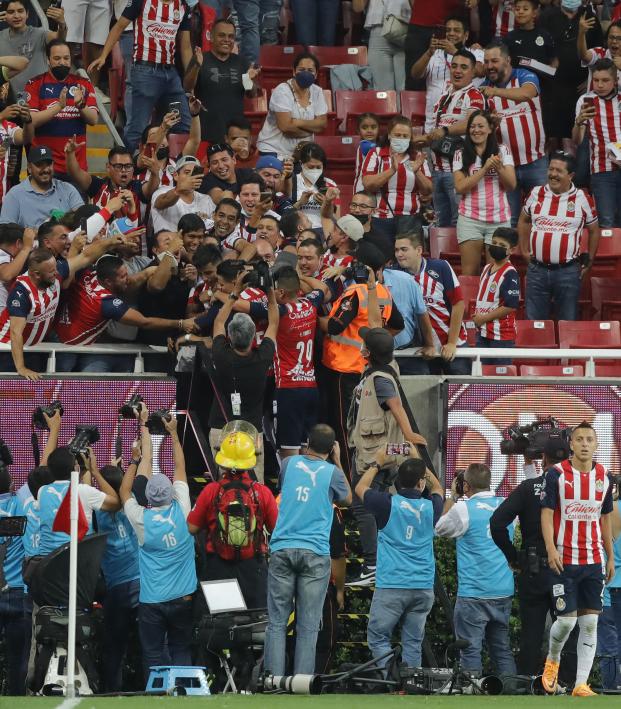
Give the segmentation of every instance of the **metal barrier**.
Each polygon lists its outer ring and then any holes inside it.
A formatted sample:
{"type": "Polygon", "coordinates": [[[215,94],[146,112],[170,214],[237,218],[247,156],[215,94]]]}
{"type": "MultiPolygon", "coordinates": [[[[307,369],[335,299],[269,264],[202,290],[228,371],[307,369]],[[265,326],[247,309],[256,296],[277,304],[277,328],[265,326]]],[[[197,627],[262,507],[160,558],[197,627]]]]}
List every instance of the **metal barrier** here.
{"type": "Polygon", "coordinates": [[[30,3],[35,13],[38,17],[44,30],[49,31],[49,22],[47,17],[45,13],[37,0],[30,0],[30,3]]]}

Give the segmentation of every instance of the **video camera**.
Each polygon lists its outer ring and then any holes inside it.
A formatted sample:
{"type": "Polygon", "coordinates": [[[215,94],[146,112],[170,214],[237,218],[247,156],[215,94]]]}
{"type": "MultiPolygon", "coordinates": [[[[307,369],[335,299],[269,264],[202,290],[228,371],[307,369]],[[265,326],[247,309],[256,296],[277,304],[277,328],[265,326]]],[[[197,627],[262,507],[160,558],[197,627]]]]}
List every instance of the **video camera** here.
{"type": "Polygon", "coordinates": [[[131,419],[138,418],[140,413],[140,405],[143,401],[143,397],[138,394],[134,394],[119,410],[119,415],[126,419],[131,419]]]}
{"type": "Polygon", "coordinates": [[[99,428],[95,425],[76,425],[76,431],[75,435],[68,444],[68,448],[75,457],[86,456],[88,452],[88,447],[100,440],[99,428]]]}
{"type": "Polygon", "coordinates": [[[368,268],[362,263],[354,260],[343,272],[343,277],[347,280],[352,280],[358,284],[365,284],[368,282],[369,274],[368,268]]]}
{"type": "Polygon", "coordinates": [[[531,460],[541,459],[545,445],[551,435],[559,436],[562,442],[569,442],[572,429],[560,427],[558,420],[551,417],[523,426],[512,426],[507,428],[504,435],[506,439],[500,442],[500,452],[504,455],[524,455],[531,460]]]}
{"type": "Polygon", "coordinates": [[[249,287],[258,288],[267,294],[273,287],[273,281],[269,265],[264,261],[262,260],[251,264],[252,270],[248,272],[244,278],[244,284],[249,287]]]}
{"type": "Polygon", "coordinates": [[[59,411],[61,416],[65,413],[62,404],[59,400],[56,400],[47,406],[38,406],[34,411],[32,415],[32,423],[34,427],[39,430],[50,430],[45,419],[44,414],[50,418],[54,416],[56,411],[59,411]]]}
{"type": "Polygon", "coordinates": [[[160,409],[151,413],[148,418],[145,425],[151,435],[157,435],[164,436],[169,434],[164,424],[164,420],[170,420],[171,416],[170,410],[164,409],[160,409]]]}

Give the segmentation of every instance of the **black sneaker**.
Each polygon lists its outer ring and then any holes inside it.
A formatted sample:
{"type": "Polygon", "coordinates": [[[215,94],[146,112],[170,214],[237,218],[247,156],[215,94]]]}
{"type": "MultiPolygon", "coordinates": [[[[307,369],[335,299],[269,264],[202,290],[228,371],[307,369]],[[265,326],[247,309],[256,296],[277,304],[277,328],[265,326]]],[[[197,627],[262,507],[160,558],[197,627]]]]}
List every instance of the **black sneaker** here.
{"type": "Polygon", "coordinates": [[[376,566],[372,566],[364,564],[359,575],[351,578],[345,584],[345,586],[351,586],[366,587],[375,585],[376,566]]]}

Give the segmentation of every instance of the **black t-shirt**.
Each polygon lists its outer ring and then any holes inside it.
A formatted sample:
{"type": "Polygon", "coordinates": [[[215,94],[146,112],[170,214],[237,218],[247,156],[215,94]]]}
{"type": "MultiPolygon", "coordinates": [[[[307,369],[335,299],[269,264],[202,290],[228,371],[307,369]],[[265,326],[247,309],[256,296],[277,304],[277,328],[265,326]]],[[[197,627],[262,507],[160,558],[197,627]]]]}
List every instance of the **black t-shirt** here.
{"type": "Polygon", "coordinates": [[[556,56],[555,46],[553,37],[545,30],[536,27],[531,30],[522,29],[518,28],[507,34],[504,40],[510,51],[513,66],[519,67],[519,57],[527,57],[549,65],[556,56]]]}
{"type": "Polygon", "coordinates": [[[247,168],[235,168],[236,183],[230,183],[223,180],[210,173],[205,176],[198,191],[204,194],[209,194],[210,190],[217,187],[225,190],[232,191],[235,195],[239,194],[240,188],[240,183],[254,174],[254,170],[247,168]]]}
{"type": "Polygon", "coordinates": [[[267,374],[272,365],[275,352],[275,342],[270,338],[264,338],[259,347],[246,356],[239,355],[233,350],[224,335],[218,335],[212,341],[212,358],[216,372],[215,383],[220,400],[226,414],[226,420],[216,395],[212,402],[208,423],[209,428],[223,428],[226,422],[233,419],[231,400],[231,394],[236,391],[241,397],[241,415],[238,417],[251,423],[261,432],[262,426],[263,403],[267,374]]]}
{"type": "Polygon", "coordinates": [[[243,99],[245,91],[242,84],[242,75],[248,71],[249,65],[248,59],[240,55],[232,54],[226,61],[221,61],[210,52],[205,54],[195,89],[195,94],[201,101],[208,112],[201,112],[201,126],[202,140],[212,143],[221,142],[224,138],[227,123],[234,118],[243,117],[243,99]]]}

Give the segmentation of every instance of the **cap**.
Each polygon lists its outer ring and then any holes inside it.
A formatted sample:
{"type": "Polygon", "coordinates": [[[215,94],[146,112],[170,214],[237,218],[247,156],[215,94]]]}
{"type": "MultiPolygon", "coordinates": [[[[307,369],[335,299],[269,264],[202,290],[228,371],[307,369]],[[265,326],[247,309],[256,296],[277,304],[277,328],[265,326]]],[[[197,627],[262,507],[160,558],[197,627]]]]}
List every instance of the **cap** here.
{"type": "Polygon", "coordinates": [[[394,338],[385,328],[376,328],[360,327],[359,334],[363,339],[368,350],[375,360],[381,364],[387,364],[391,362],[393,358],[394,346],[394,338]]]}
{"type": "Polygon", "coordinates": [[[545,443],[543,448],[543,452],[547,458],[551,458],[557,461],[561,461],[567,459],[571,453],[569,443],[561,434],[555,433],[551,433],[545,443]]]}
{"type": "Polygon", "coordinates": [[[284,170],[284,166],[282,161],[275,157],[270,155],[264,155],[259,158],[256,163],[255,167],[255,171],[266,168],[270,168],[275,169],[282,173],[284,170]]]}
{"type": "Polygon", "coordinates": [[[360,221],[355,216],[350,214],[346,214],[336,221],[336,224],[352,241],[357,242],[363,238],[364,234],[364,228],[360,221]]]}
{"type": "Polygon", "coordinates": [[[193,165],[197,165],[202,167],[200,160],[196,157],[192,156],[181,156],[177,161],[175,165],[175,172],[181,170],[184,166],[189,164],[193,165]]]}
{"type": "Polygon", "coordinates": [[[151,506],[158,507],[171,504],[173,497],[173,490],[172,485],[167,476],[161,473],[154,473],[149,479],[146,485],[145,494],[148,502],[151,506]]]}
{"type": "Polygon", "coordinates": [[[38,146],[31,148],[28,154],[28,162],[35,164],[42,162],[48,161],[53,162],[53,156],[52,151],[49,147],[45,146],[38,146]]]}

